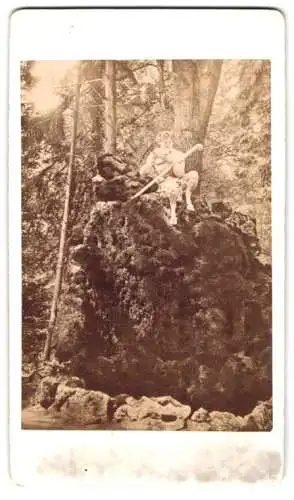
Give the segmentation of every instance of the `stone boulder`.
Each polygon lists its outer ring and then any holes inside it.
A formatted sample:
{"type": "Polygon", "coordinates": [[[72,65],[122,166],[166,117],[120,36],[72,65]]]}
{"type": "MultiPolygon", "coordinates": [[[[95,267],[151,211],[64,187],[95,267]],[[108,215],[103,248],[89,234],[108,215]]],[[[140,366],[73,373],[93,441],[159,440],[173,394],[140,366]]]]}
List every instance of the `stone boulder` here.
{"type": "Polygon", "coordinates": [[[249,413],[258,400],[266,400],[272,396],[271,316],[271,273],[257,261],[258,238],[254,219],[234,211],[224,203],[214,204],[211,208],[208,200],[194,197],[195,213],[187,212],[184,202],[178,205],[178,224],[174,227],[169,226],[165,214],[168,203],[158,197],[157,193],[145,194],[134,200],[129,200],[139,187],[135,177],[130,180],[130,174],[108,160],[97,166],[99,175],[104,178],[97,185],[97,203],[93,206],[83,230],[83,242],[79,233],[75,241],[80,243],[71,249],[73,269],[69,271],[61,298],[54,342],[56,358],[61,362],[71,362],[71,374],[84,379],[88,388],[111,394],[128,393],[137,398],[168,394],[196,409],[203,405],[208,411],[219,410],[244,415],[249,413]]]}
{"type": "Polygon", "coordinates": [[[192,414],[191,419],[192,422],[198,422],[198,423],[206,421],[209,415],[209,412],[205,409],[201,407],[202,408],[200,408],[192,414]]]}
{"type": "Polygon", "coordinates": [[[209,419],[210,431],[227,431],[225,432],[241,431],[243,428],[244,419],[240,416],[235,416],[233,413],[227,412],[212,411],[209,415],[209,419]]]}
{"type": "Polygon", "coordinates": [[[272,399],[264,402],[259,402],[250,414],[245,416],[242,430],[251,432],[258,431],[272,431],[272,417],[273,419],[272,410],[272,399]]]}
{"type": "Polygon", "coordinates": [[[42,407],[46,409],[50,407],[54,403],[57,389],[60,382],[56,377],[50,376],[45,376],[41,381],[36,393],[35,398],[35,404],[39,404],[42,407]]]}
{"type": "Polygon", "coordinates": [[[208,423],[209,417],[209,412],[205,409],[201,407],[192,414],[190,418],[187,422],[187,430],[198,431],[209,431],[210,429],[210,424],[208,423]]]}
{"type": "Polygon", "coordinates": [[[151,398],[143,396],[139,399],[131,397],[127,398],[126,403],[119,407],[114,414],[113,420],[120,423],[121,427],[125,429],[148,430],[172,430],[174,431],[183,429],[186,421],[191,413],[190,406],[182,404],[170,396],[152,397],[151,398]]]}
{"type": "Polygon", "coordinates": [[[61,417],[67,422],[72,424],[83,425],[99,424],[108,422],[109,418],[110,396],[99,391],[91,391],[78,387],[74,387],[63,384],[59,384],[56,393],[55,400],[50,409],[55,412],[58,411],[61,417]]]}
{"type": "Polygon", "coordinates": [[[33,402],[34,405],[39,405],[46,409],[50,407],[55,401],[58,388],[61,383],[66,387],[76,387],[85,388],[85,382],[81,379],[79,377],[73,376],[57,375],[59,376],[48,375],[41,379],[34,397],[33,402]]]}
{"type": "Polygon", "coordinates": [[[214,431],[237,432],[272,431],[272,399],[264,402],[259,402],[251,412],[243,417],[229,412],[225,412],[215,411],[209,412],[205,409],[201,408],[194,412],[191,417],[187,421],[186,428],[190,431],[214,431]]]}

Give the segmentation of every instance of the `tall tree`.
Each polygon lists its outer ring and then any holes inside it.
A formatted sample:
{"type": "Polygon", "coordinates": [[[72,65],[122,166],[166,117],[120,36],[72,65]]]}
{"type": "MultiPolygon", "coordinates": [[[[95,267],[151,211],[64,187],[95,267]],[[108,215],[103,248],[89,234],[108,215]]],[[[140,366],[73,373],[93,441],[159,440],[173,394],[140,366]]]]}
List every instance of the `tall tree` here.
{"type": "Polygon", "coordinates": [[[44,351],[44,359],[48,361],[51,351],[51,341],[56,319],[58,302],[61,286],[63,270],[64,257],[67,229],[69,216],[71,196],[72,186],[73,172],[75,151],[77,130],[79,109],[80,92],[81,82],[81,69],[79,64],[77,71],[75,97],[75,105],[73,115],[71,139],[69,160],[65,194],[65,200],[63,217],[61,229],[60,243],[56,271],[55,283],[48,327],[44,351]]]}
{"type": "Polygon", "coordinates": [[[116,150],[116,80],[115,82],[116,74],[115,61],[106,61],[105,64],[104,80],[105,96],[105,105],[104,128],[104,137],[105,141],[104,146],[105,153],[109,153],[114,154],[116,150]]]}
{"type": "Polygon", "coordinates": [[[83,108],[83,117],[87,112],[90,116],[90,124],[89,131],[85,135],[88,141],[87,146],[88,151],[91,147],[96,152],[101,152],[103,149],[103,131],[104,109],[104,61],[99,61],[92,60],[88,61],[84,61],[82,66],[84,79],[83,87],[87,96],[87,100],[86,104],[83,108]]]}
{"type": "Polygon", "coordinates": [[[218,86],[221,73],[222,63],[221,59],[214,61],[209,61],[207,71],[208,79],[207,96],[204,109],[202,113],[201,112],[198,134],[200,141],[204,142],[214,101],[214,100],[218,86]]]}
{"type": "Polygon", "coordinates": [[[179,60],[173,61],[173,66],[175,86],[174,109],[174,128],[177,139],[181,142],[181,137],[182,131],[187,129],[192,130],[196,133],[198,131],[200,123],[199,108],[199,101],[200,97],[199,92],[199,73],[197,70],[198,63],[194,63],[193,61],[179,60]]]}
{"type": "MultiPolygon", "coordinates": [[[[204,143],[215,96],[217,89],[221,71],[222,61],[192,61],[180,60],[178,61],[173,61],[173,68],[175,76],[175,98],[174,102],[175,114],[175,119],[174,126],[178,144],[185,152],[196,142],[204,143]]],[[[202,153],[196,152],[188,158],[186,163],[188,171],[196,167],[200,175],[200,178],[197,190],[199,195],[200,191],[201,176],[203,168],[203,157],[202,153]]]]}
{"type": "Polygon", "coordinates": [[[159,75],[159,94],[160,104],[162,108],[163,109],[166,105],[165,89],[164,76],[164,69],[165,61],[163,60],[157,60],[157,64],[159,75]]]}

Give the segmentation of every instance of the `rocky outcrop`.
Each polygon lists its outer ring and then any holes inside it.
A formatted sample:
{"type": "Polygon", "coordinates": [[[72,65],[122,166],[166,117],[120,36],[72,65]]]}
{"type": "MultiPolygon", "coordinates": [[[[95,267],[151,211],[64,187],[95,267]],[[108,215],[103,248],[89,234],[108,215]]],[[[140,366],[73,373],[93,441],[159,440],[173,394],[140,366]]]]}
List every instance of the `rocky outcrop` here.
{"type": "Polygon", "coordinates": [[[254,219],[236,212],[225,203],[208,204],[207,200],[194,199],[195,213],[187,213],[183,204],[178,206],[178,225],[172,228],[168,223],[165,204],[155,193],[147,194],[136,200],[128,201],[136,189],[126,173],[98,183],[97,195],[101,200],[93,208],[87,223],[71,249],[71,265],[61,301],[55,340],[55,354],[60,362],[69,361],[72,375],[84,378],[87,388],[111,394],[126,393],[138,398],[142,396],[151,397],[167,394],[195,410],[203,405],[208,411],[225,411],[244,415],[252,409],[258,400],[271,398],[271,277],[269,271],[257,259],[259,248],[254,219]]]}
{"type": "Polygon", "coordinates": [[[77,377],[69,377],[65,375],[55,375],[50,374],[41,379],[34,397],[34,404],[38,404],[45,408],[48,408],[55,402],[57,390],[62,384],[67,388],[85,388],[85,382],[77,377]]]}
{"type": "Polygon", "coordinates": [[[257,431],[272,431],[273,420],[272,399],[269,400],[264,402],[259,402],[250,414],[244,417],[244,424],[242,430],[244,431],[248,431],[252,432],[257,431]]]}
{"type": "Polygon", "coordinates": [[[241,416],[237,416],[229,412],[222,412],[216,411],[208,412],[202,408],[194,412],[191,417],[187,422],[187,430],[196,431],[217,431],[236,432],[272,431],[272,401],[271,399],[265,402],[259,402],[249,415],[241,416]]]}
{"type": "Polygon", "coordinates": [[[102,423],[106,423],[109,419],[110,403],[111,398],[108,395],[98,391],[92,391],[86,390],[84,381],[76,377],[72,377],[60,376],[56,377],[52,376],[46,376],[41,382],[36,393],[34,400],[34,404],[48,410],[52,415],[56,416],[64,422],[71,424],[76,424],[79,426],[102,423]]]}
{"type": "Polygon", "coordinates": [[[41,381],[35,396],[35,402],[40,404],[43,408],[48,408],[54,403],[56,395],[57,388],[59,384],[59,380],[54,377],[50,376],[48,376],[41,380],[41,381]]]}
{"type": "Polygon", "coordinates": [[[191,408],[187,405],[183,405],[173,398],[169,396],[155,397],[148,398],[148,397],[143,396],[138,400],[132,397],[127,398],[126,402],[116,410],[113,417],[114,421],[119,422],[122,429],[153,430],[180,430],[185,427],[185,423],[191,413],[191,408]]]}
{"type": "Polygon", "coordinates": [[[63,384],[60,384],[57,390],[55,400],[51,408],[53,411],[58,411],[64,420],[71,423],[77,423],[78,425],[85,426],[92,424],[107,423],[109,419],[109,410],[110,398],[108,395],[98,391],[90,391],[80,388],[69,387],[63,384]]]}
{"type": "Polygon", "coordinates": [[[237,431],[243,431],[244,423],[244,419],[240,416],[235,416],[233,413],[227,412],[211,411],[213,412],[208,413],[202,421],[196,420],[193,413],[191,420],[187,424],[187,429],[194,431],[228,431],[232,432],[237,431]]]}
{"type": "Polygon", "coordinates": [[[236,415],[230,412],[208,411],[202,407],[193,412],[190,406],[182,403],[170,396],[146,397],[135,398],[126,394],[122,394],[112,397],[100,391],[88,390],[84,388],[84,382],[76,377],[64,377],[62,381],[57,377],[48,376],[42,382],[35,402],[36,406],[34,412],[31,406],[23,412],[24,426],[29,429],[28,417],[38,427],[37,417],[50,428],[50,423],[61,428],[93,429],[98,428],[128,430],[150,430],[195,431],[199,432],[214,431],[239,432],[270,431],[272,427],[272,401],[259,402],[251,412],[244,416],[236,415]]]}

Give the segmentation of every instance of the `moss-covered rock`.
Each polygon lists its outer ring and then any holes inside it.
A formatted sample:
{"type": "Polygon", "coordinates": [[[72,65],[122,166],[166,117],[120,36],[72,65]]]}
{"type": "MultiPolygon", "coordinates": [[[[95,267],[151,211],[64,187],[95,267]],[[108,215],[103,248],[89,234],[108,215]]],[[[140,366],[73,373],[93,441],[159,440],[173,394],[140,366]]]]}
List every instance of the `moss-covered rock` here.
{"type": "Polygon", "coordinates": [[[254,219],[232,211],[229,206],[220,204],[210,207],[206,200],[194,199],[195,213],[187,213],[183,204],[178,206],[178,226],[171,227],[166,216],[167,205],[159,199],[155,192],[125,203],[117,200],[101,201],[94,206],[84,232],[83,242],[72,248],[73,270],[63,294],[57,328],[56,355],[61,361],[71,360],[72,374],[84,379],[88,388],[100,390],[110,394],[127,393],[135,397],[168,394],[196,409],[202,405],[209,410],[226,410],[244,414],[253,408],[257,401],[271,397],[271,277],[257,259],[258,243],[254,219]]]}

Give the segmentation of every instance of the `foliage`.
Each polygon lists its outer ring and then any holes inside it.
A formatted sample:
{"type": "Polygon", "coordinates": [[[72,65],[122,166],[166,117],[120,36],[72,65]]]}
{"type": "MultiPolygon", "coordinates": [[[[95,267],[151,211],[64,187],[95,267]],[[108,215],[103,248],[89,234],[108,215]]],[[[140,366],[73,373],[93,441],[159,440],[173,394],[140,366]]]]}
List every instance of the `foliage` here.
{"type": "Polygon", "coordinates": [[[229,200],[235,208],[256,217],[261,244],[266,253],[270,253],[271,245],[271,156],[270,111],[271,106],[270,93],[270,63],[266,61],[225,61],[223,65],[223,69],[211,116],[205,144],[204,172],[202,186],[204,194],[214,194],[216,198],[229,200]]]}

